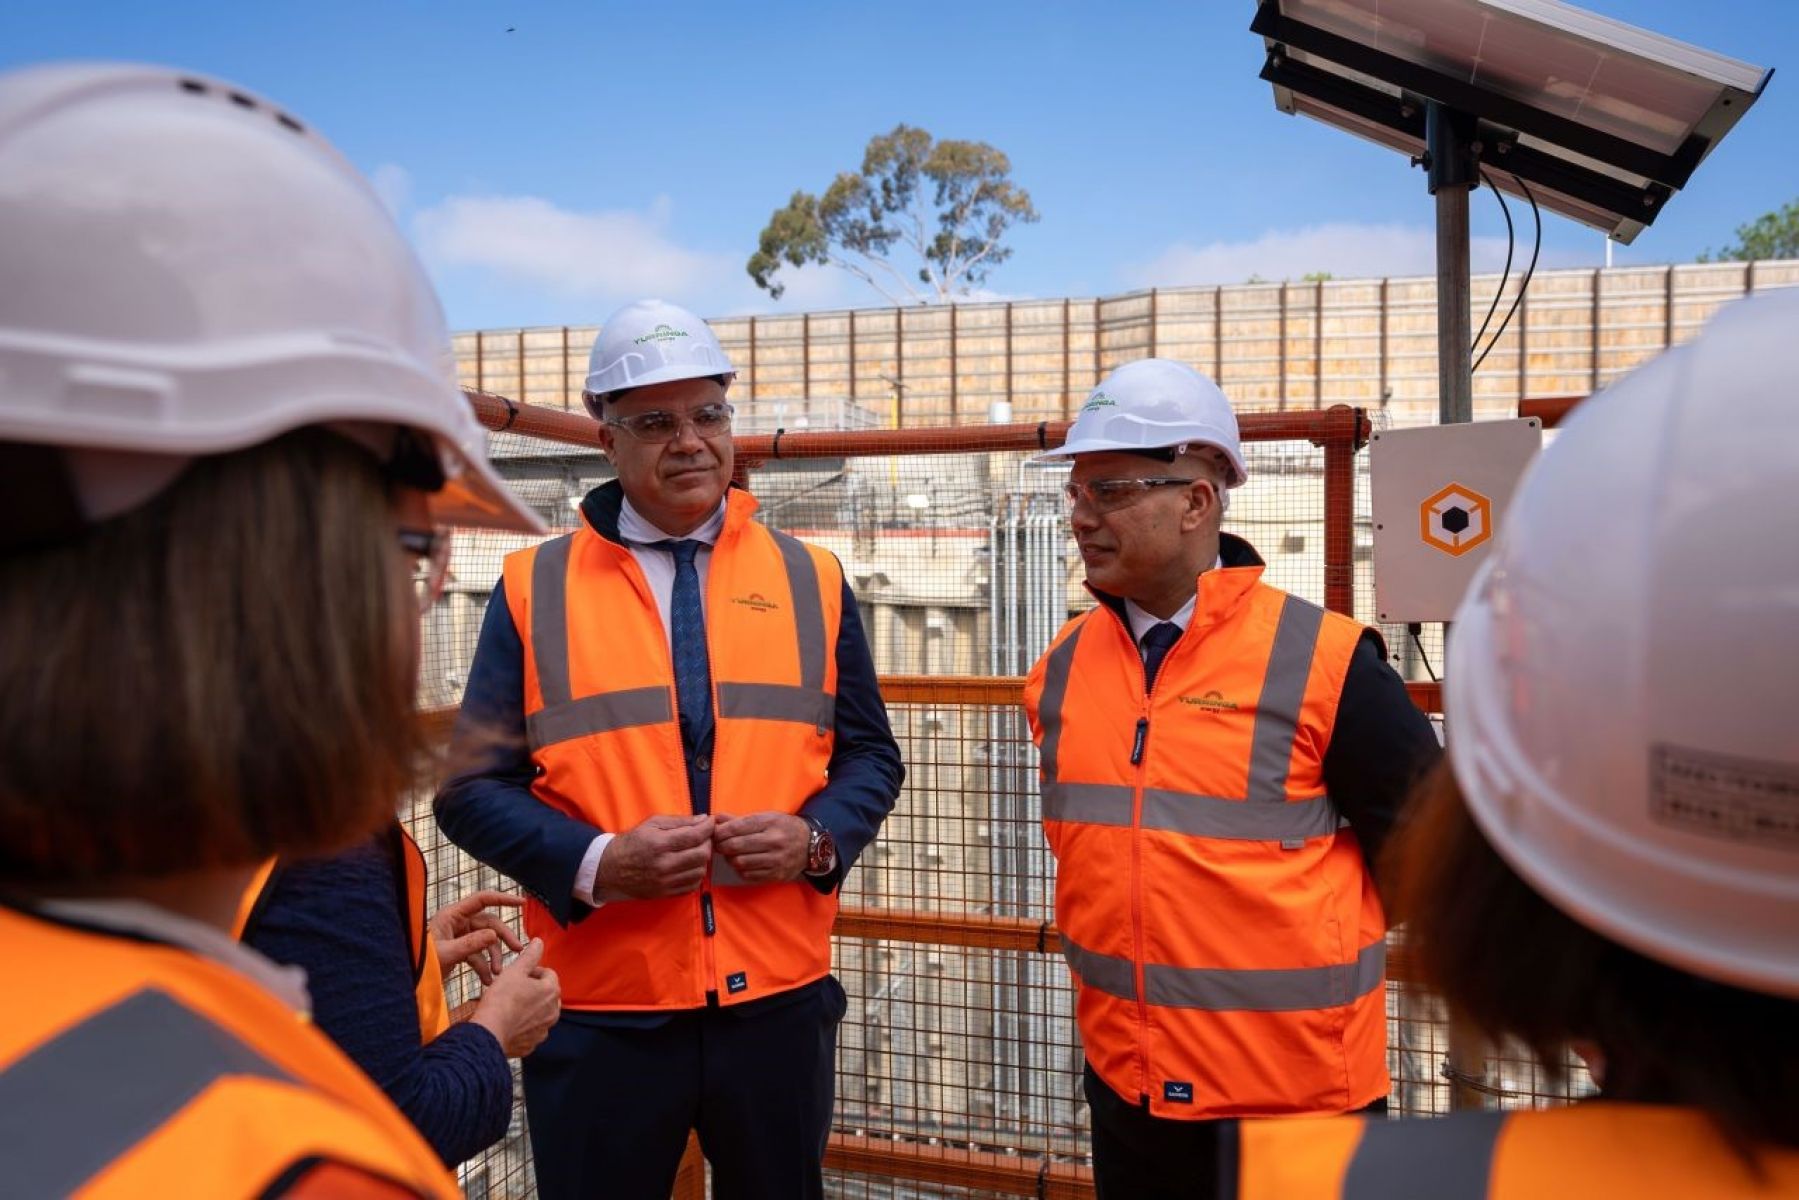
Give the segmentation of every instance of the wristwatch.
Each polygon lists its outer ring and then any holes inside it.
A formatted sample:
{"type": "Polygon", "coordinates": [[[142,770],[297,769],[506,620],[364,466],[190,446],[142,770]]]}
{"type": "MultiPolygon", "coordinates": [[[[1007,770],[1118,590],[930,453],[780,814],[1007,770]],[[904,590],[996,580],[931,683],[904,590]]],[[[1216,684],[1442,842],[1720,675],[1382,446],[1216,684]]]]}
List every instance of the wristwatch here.
{"type": "Polygon", "coordinates": [[[837,863],[837,853],[834,836],[815,818],[803,817],[810,830],[804,874],[815,877],[822,877],[833,872],[837,863]]]}

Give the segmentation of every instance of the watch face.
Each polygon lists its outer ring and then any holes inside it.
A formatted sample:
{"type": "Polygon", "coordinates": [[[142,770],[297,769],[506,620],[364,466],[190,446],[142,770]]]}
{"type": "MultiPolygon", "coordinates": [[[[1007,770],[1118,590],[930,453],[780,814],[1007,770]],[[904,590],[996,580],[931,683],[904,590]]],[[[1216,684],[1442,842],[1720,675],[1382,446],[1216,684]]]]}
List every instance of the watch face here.
{"type": "Polygon", "coordinates": [[[821,872],[834,866],[836,857],[835,845],[833,836],[819,825],[814,824],[809,842],[807,870],[811,872],[821,872]]]}

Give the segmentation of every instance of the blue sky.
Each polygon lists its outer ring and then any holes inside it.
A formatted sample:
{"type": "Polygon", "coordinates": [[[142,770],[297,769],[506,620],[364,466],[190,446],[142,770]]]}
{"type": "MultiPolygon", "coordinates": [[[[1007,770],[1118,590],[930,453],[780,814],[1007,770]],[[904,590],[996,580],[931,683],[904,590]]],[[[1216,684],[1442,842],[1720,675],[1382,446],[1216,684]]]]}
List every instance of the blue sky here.
{"type": "MultiPolygon", "coordinates": [[[[1142,287],[1332,272],[1341,277],[1430,271],[1432,206],[1421,175],[1396,155],[1272,108],[1249,0],[1187,0],[1186,4],[1022,2],[871,4],[485,0],[113,4],[14,0],[0,6],[0,67],[71,57],[155,60],[226,76],[280,101],[329,135],[378,185],[428,262],[454,328],[597,322],[622,301],[657,293],[711,315],[885,303],[859,282],[824,268],[801,273],[779,305],[756,290],[742,269],[764,221],[797,188],[821,191],[837,171],[856,167],[868,137],[906,121],[939,135],[988,141],[1007,153],[1043,218],[1013,235],[1015,254],[985,285],[995,297],[1099,296],[1142,287]]],[[[1635,245],[1616,249],[1618,264],[1683,261],[1730,240],[1734,227],[1799,195],[1799,5],[1787,0],[1588,0],[1588,8],[1778,71],[1759,103],[1635,245]]],[[[1594,265],[1604,258],[1600,234],[1548,216],[1543,255],[1547,265],[1594,265]]],[[[1476,264],[1497,267],[1504,227],[1488,193],[1475,197],[1476,264]]]]}

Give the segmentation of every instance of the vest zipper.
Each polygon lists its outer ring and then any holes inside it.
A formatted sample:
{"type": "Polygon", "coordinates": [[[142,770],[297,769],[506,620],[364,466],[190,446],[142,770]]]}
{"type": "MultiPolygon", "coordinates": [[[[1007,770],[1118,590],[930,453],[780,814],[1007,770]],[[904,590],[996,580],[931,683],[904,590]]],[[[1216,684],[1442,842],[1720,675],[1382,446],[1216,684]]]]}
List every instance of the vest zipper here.
{"type": "MultiPolygon", "coordinates": [[[[1133,790],[1131,834],[1131,910],[1133,941],[1132,966],[1137,1008],[1139,1092],[1145,1104],[1150,1098],[1149,1078],[1147,1001],[1145,991],[1145,966],[1141,819],[1147,769],[1145,761],[1155,689],[1149,682],[1137,643],[1128,625],[1115,611],[1106,607],[1129,645],[1143,683],[1141,708],[1135,727],[1130,760],[1136,769],[1133,790]]],[[[1165,677],[1168,657],[1175,651],[1171,646],[1164,657],[1156,682],[1165,677]]]]}
{"type": "MultiPolygon", "coordinates": [[[[702,961],[708,1006],[716,1005],[720,996],[716,946],[717,923],[712,891],[713,859],[709,857],[701,892],[702,928],[702,961]]],[[[711,635],[711,615],[715,610],[714,598],[710,594],[716,576],[718,541],[714,542],[708,565],[705,608],[703,614],[706,637],[711,695],[707,698],[713,709],[713,741],[708,770],[708,796],[713,796],[712,781],[717,778],[719,742],[715,658],[711,635]]],[[[708,814],[714,810],[709,798],[708,814]]],[[[690,790],[690,811],[694,801],[690,790]]]]}

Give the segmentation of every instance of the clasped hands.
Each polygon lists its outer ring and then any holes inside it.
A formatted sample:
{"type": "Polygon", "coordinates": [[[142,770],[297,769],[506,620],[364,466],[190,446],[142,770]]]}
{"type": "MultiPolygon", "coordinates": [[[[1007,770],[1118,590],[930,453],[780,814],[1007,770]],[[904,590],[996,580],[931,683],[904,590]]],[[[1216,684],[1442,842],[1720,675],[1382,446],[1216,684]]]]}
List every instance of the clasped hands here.
{"type": "Polygon", "coordinates": [[[720,813],[697,816],[657,815],[649,818],[632,830],[616,836],[602,854],[595,891],[643,899],[673,896],[695,891],[702,883],[714,853],[723,856],[747,884],[782,883],[800,878],[807,863],[810,828],[798,815],[774,812],[759,812],[736,816],[720,813]]]}

